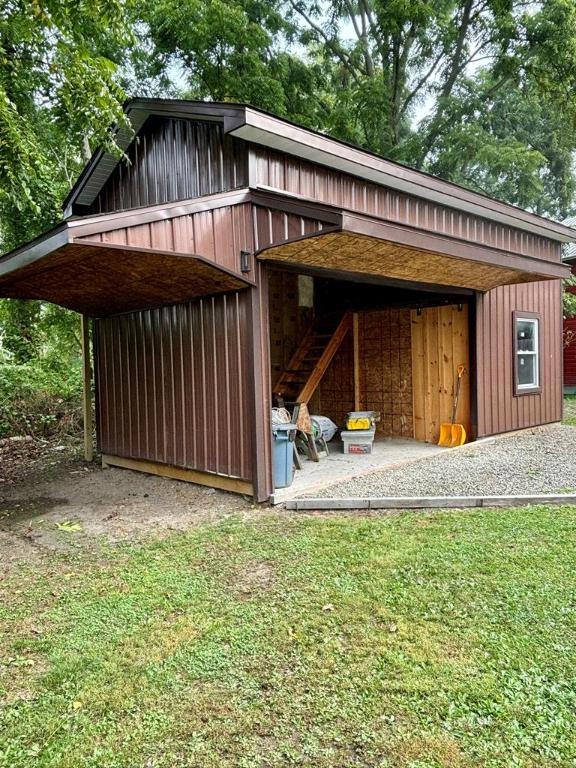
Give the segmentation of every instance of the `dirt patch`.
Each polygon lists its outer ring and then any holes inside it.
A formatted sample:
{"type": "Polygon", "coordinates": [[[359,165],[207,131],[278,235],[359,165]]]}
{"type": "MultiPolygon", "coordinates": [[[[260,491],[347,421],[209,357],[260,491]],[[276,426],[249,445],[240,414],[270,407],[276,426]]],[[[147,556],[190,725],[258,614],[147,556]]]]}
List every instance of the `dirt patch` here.
{"type": "Polygon", "coordinates": [[[17,436],[0,439],[0,494],[7,487],[23,482],[42,478],[47,479],[56,475],[61,471],[64,464],[73,464],[80,456],[81,444],[77,439],[62,443],[55,443],[42,439],[35,439],[29,436],[17,436]]]}
{"type": "Polygon", "coordinates": [[[270,562],[265,561],[261,562],[251,562],[245,565],[235,577],[233,584],[231,584],[233,591],[240,595],[248,597],[253,594],[261,592],[271,587],[275,578],[275,571],[273,566],[270,562]]]}
{"type": "MultiPolygon", "coordinates": [[[[250,499],[200,486],[117,468],[102,470],[97,463],[88,465],[63,454],[49,469],[38,467],[36,459],[30,464],[22,463],[19,474],[12,473],[10,481],[0,485],[0,572],[20,562],[33,560],[47,551],[69,552],[92,544],[97,537],[109,541],[133,540],[150,535],[165,535],[174,530],[185,530],[201,522],[209,522],[231,515],[251,515],[259,513],[250,499]]],[[[8,474],[0,466],[0,475],[8,474]]]]}

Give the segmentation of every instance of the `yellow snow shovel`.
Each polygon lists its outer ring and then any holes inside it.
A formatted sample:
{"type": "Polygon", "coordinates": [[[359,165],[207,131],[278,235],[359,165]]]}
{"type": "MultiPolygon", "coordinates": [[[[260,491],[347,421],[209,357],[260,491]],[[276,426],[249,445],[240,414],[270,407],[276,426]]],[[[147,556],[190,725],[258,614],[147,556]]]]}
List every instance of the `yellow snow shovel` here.
{"type": "Polygon", "coordinates": [[[456,423],[456,418],[462,379],[466,369],[464,365],[457,366],[457,381],[452,412],[451,423],[442,423],[440,426],[440,435],[438,445],[444,447],[453,447],[461,445],[466,442],[466,432],[463,424],[456,423]]]}

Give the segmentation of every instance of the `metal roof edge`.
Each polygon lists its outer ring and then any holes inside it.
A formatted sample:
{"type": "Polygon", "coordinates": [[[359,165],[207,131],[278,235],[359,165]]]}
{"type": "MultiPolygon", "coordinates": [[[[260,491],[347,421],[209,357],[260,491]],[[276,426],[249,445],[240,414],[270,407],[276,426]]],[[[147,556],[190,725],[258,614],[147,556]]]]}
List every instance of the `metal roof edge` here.
{"type": "Polygon", "coordinates": [[[466,188],[419,170],[414,169],[339,140],[334,139],[251,107],[246,107],[246,122],[229,132],[242,139],[327,166],[421,198],[434,201],[461,210],[551,239],[566,242],[576,241],[576,229],[466,188]]]}
{"type": "Polygon", "coordinates": [[[70,231],[66,221],[51,230],[7,253],[0,257],[0,277],[34,262],[51,252],[70,242],[70,231]]]}
{"type": "MultiPolygon", "coordinates": [[[[550,239],[562,242],[576,242],[576,229],[466,188],[386,158],[343,141],[332,138],[246,104],[135,97],[126,102],[124,108],[134,127],[134,134],[121,128],[117,135],[121,149],[125,150],[150,116],[183,117],[222,121],[225,132],[249,142],[287,153],[422,198],[429,200],[550,239]],[[134,119],[139,112],[139,119],[134,119]]],[[[98,149],[83,170],[63,204],[67,208],[76,200],[99,165],[105,160],[110,160],[108,171],[102,175],[107,179],[120,159],[98,149]]]]}

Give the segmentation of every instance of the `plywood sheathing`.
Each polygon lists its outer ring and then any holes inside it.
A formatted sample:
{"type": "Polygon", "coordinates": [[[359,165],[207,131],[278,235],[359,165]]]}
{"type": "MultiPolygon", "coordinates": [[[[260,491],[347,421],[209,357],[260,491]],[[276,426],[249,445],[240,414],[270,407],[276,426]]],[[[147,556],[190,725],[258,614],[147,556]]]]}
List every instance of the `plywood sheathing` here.
{"type": "MultiPolygon", "coordinates": [[[[386,437],[413,437],[410,310],[388,308],[380,311],[358,312],[360,409],[380,411],[381,419],[377,426],[377,434],[386,437]]],[[[313,403],[313,411],[327,415],[342,427],[347,413],[355,408],[353,333],[349,334],[326,372],[313,403]]]]}
{"type": "Polygon", "coordinates": [[[420,314],[414,309],[411,314],[412,338],[412,375],[414,394],[414,438],[432,443],[438,441],[441,423],[450,421],[456,381],[456,367],[461,364],[466,366],[466,372],[462,380],[460,399],[456,421],[464,424],[467,434],[471,433],[469,332],[468,327],[468,307],[464,304],[459,311],[457,306],[434,307],[421,310],[420,314]]]}
{"type": "Polygon", "coordinates": [[[505,268],[447,256],[429,251],[424,251],[371,237],[345,232],[333,232],[269,248],[261,253],[260,257],[271,261],[331,270],[343,273],[359,273],[386,278],[486,291],[500,285],[526,282],[534,279],[534,275],[505,268]]]}
{"type": "Polygon", "coordinates": [[[311,412],[329,416],[338,426],[342,427],[347,413],[354,409],[354,369],[353,334],[347,333],[340,347],[328,368],[316,392],[311,404],[311,412]]]}
{"type": "Polygon", "coordinates": [[[308,307],[300,307],[298,300],[298,274],[269,270],[269,301],[271,366],[273,391],[276,381],[287,366],[313,319],[313,310],[308,307]]]}
{"type": "Polygon", "coordinates": [[[359,313],[361,400],[361,410],[374,410],[380,412],[381,418],[377,425],[377,434],[393,437],[413,437],[412,375],[410,310],[390,308],[377,311],[359,313]]]}
{"type": "Polygon", "coordinates": [[[223,293],[243,288],[247,285],[242,279],[197,257],[101,245],[82,244],[65,245],[44,258],[40,264],[36,262],[0,279],[0,292],[3,297],[12,298],[41,299],[55,303],[88,316],[103,316],[178,303],[206,295],[223,293]]]}

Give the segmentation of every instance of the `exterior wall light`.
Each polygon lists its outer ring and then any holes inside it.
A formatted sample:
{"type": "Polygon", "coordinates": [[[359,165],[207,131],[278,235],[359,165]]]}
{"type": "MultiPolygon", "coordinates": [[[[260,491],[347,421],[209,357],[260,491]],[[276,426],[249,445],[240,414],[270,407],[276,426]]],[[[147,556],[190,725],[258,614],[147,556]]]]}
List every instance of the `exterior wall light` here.
{"type": "Polygon", "coordinates": [[[251,252],[246,250],[240,250],[240,264],[241,272],[245,273],[250,272],[251,268],[251,252]]]}

